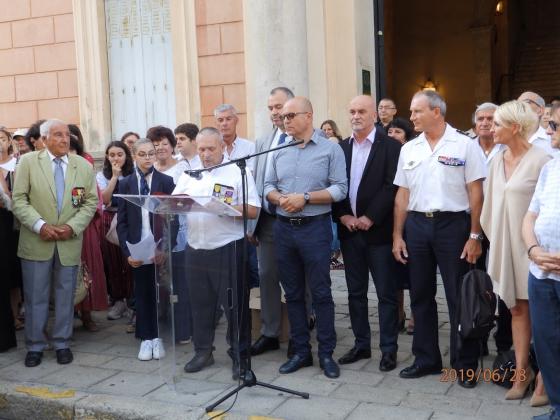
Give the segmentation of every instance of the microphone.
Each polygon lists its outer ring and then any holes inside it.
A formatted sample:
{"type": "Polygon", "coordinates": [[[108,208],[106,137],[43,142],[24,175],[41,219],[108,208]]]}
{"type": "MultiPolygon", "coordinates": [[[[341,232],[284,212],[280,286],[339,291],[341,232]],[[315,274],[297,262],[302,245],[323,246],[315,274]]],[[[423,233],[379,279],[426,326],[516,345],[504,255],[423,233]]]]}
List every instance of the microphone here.
{"type": "Polygon", "coordinates": [[[184,173],[197,180],[203,179],[202,178],[202,174],[200,170],[185,170],[184,173]]]}

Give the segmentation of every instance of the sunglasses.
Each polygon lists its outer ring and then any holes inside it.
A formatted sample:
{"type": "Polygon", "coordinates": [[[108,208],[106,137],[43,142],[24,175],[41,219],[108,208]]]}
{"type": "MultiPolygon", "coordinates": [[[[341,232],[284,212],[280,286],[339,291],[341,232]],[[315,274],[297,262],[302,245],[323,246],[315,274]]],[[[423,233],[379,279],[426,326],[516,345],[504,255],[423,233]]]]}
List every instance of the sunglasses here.
{"type": "Polygon", "coordinates": [[[289,121],[293,119],[298,115],[308,114],[307,113],[307,112],[295,112],[284,114],[280,116],[282,120],[286,120],[287,119],[289,121]]]}
{"type": "Polygon", "coordinates": [[[559,126],[560,128],[560,123],[558,123],[552,120],[549,120],[549,126],[554,132],[558,131],[559,126]]]}

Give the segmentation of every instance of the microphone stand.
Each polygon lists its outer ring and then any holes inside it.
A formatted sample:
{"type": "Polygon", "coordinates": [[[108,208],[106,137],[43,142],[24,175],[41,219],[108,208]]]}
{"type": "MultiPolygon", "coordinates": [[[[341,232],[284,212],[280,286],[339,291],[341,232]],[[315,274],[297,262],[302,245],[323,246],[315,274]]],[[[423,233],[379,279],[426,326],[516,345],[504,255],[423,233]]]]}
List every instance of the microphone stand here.
{"type": "MultiPolygon", "coordinates": [[[[303,139],[260,152],[248,155],[244,157],[229,160],[229,161],[210,167],[193,170],[186,170],[185,173],[196,179],[202,179],[202,172],[206,172],[224,166],[235,164],[240,168],[242,181],[242,209],[243,229],[242,276],[242,302],[238,302],[238,304],[244,305],[245,299],[249,292],[248,287],[247,270],[248,262],[247,250],[248,242],[246,233],[248,224],[248,217],[247,213],[248,209],[247,196],[247,177],[246,166],[247,160],[253,157],[269,153],[289,147],[292,147],[303,143],[303,139]]],[[[251,356],[250,347],[246,349],[247,353],[245,372],[242,372],[241,365],[242,366],[239,347],[239,337],[236,355],[240,371],[238,372],[239,376],[238,386],[217,401],[206,407],[206,412],[211,412],[220,404],[246,387],[252,387],[257,385],[278,391],[299,396],[305,399],[309,399],[309,393],[301,392],[258,381],[251,367],[251,356]]],[[[251,337],[249,315],[247,315],[248,322],[244,323],[240,328],[247,328],[246,337],[251,337]]],[[[233,308],[230,308],[230,320],[233,320],[233,308]]],[[[242,307],[241,314],[241,322],[243,319],[243,310],[250,309],[242,307]]]]}

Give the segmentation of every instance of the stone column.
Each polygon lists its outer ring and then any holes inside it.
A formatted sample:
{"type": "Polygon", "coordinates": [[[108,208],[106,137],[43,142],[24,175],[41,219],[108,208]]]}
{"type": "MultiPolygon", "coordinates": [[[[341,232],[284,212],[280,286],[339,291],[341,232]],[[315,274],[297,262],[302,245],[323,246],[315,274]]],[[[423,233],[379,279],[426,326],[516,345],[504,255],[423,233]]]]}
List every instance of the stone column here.
{"type": "Polygon", "coordinates": [[[256,138],[264,135],[270,131],[271,126],[266,105],[270,90],[277,86],[283,85],[293,90],[296,95],[309,96],[306,4],[303,0],[243,0],[244,18],[246,86],[247,94],[247,129],[249,137],[256,138]]]}

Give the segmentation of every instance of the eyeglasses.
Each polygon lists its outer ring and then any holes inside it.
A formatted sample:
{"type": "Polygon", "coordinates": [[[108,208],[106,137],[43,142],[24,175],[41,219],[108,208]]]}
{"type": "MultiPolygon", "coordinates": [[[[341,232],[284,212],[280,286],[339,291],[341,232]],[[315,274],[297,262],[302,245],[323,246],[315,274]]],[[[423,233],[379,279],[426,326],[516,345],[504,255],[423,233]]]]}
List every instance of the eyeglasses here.
{"type": "Polygon", "coordinates": [[[296,112],[294,113],[290,113],[281,115],[281,119],[284,120],[288,119],[287,120],[289,121],[293,119],[298,115],[308,114],[306,113],[308,112],[296,112]]]}
{"type": "Polygon", "coordinates": [[[560,128],[560,123],[558,123],[552,120],[549,120],[549,126],[554,132],[558,131],[559,126],[560,128]]]}
{"type": "Polygon", "coordinates": [[[142,158],[154,158],[156,154],[155,152],[143,153],[145,152],[140,152],[136,154],[137,157],[142,158]]]}

